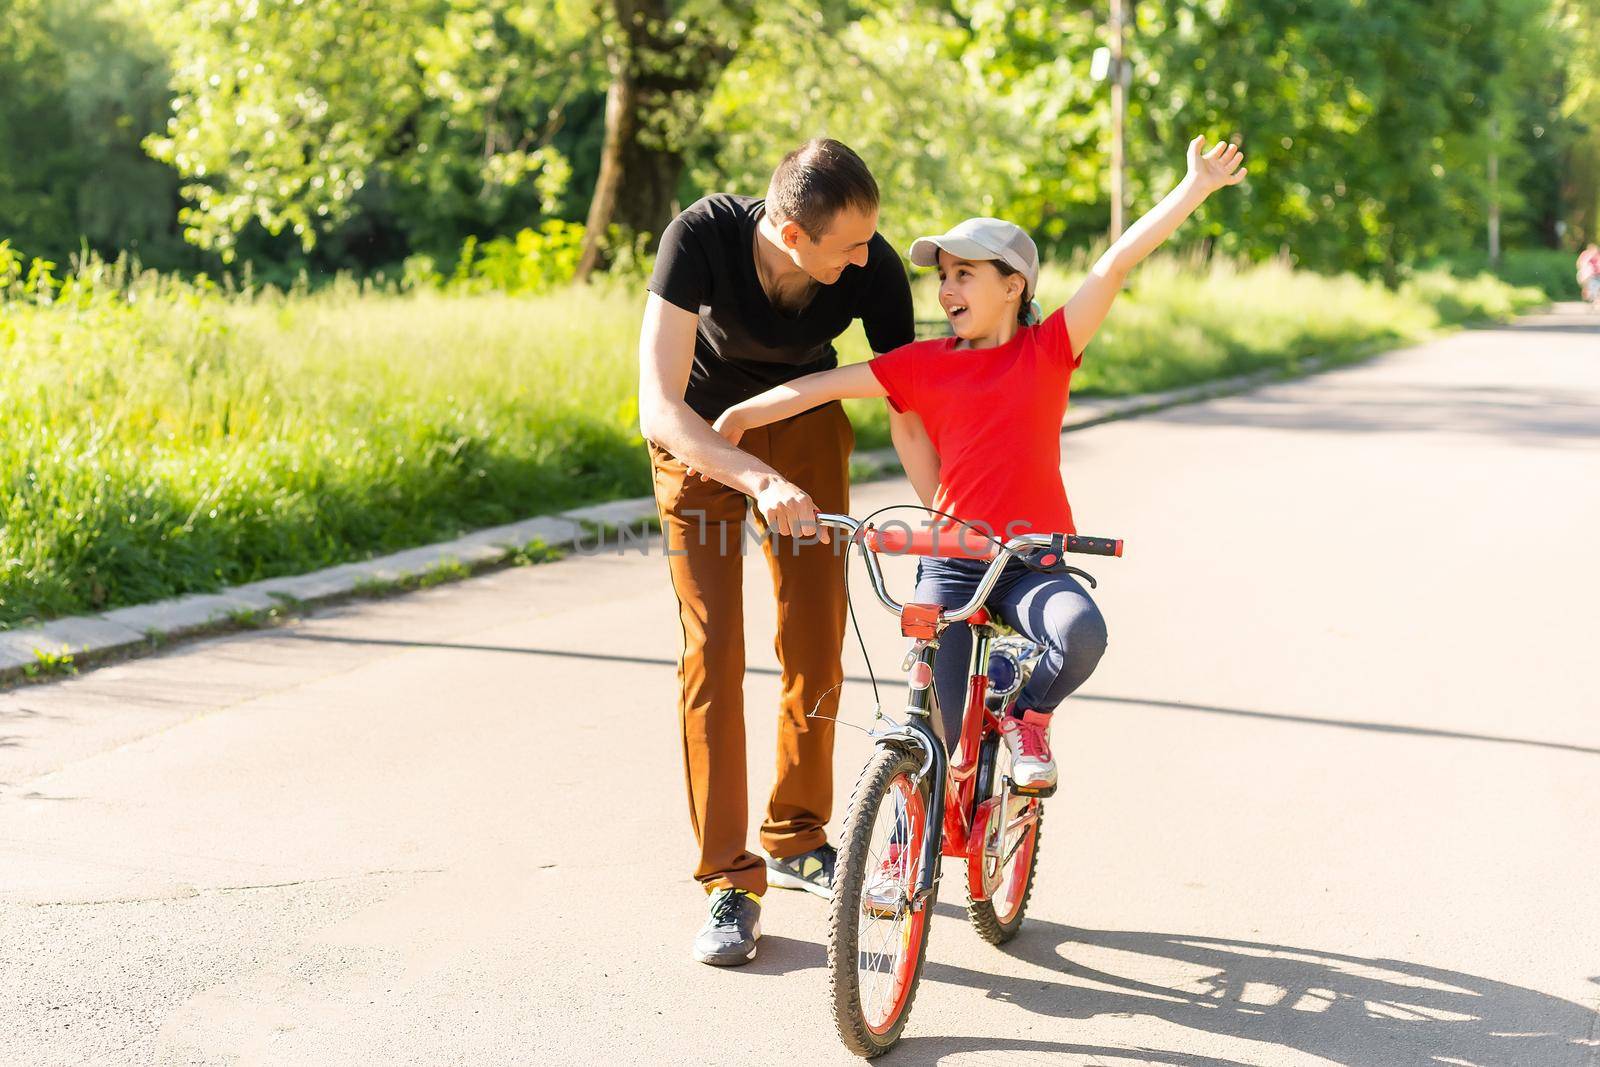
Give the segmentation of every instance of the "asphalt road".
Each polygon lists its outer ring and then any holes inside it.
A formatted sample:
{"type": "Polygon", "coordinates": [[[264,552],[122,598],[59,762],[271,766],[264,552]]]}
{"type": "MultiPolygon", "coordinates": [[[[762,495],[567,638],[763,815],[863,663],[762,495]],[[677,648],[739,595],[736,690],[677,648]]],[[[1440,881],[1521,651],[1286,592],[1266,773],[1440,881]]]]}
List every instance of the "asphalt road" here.
{"type": "MultiPolygon", "coordinates": [[[[1027,931],[1003,952],[966,929],[958,879],[946,879],[920,998],[893,1063],[1592,1067],[1600,1060],[1600,320],[1570,308],[1504,329],[1472,331],[1331,374],[1068,435],[1065,472],[1082,531],[1126,538],[1127,558],[1094,564],[1112,643],[1098,673],[1056,719],[1060,774],[1027,931]]],[[[662,557],[634,551],[585,555],[323,613],[287,628],[199,642],[0,698],[0,1064],[846,1063],[825,1006],[823,901],[774,889],[767,897],[760,957],[743,970],[710,969],[688,959],[705,903],[694,884],[674,706],[679,630],[662,557]]],[[[769,785],[777,686],[766,565],[752,556],[747,583],[752,798],[769,785]]],[[[856,603],[887,701],[896,701],[901,638],[860,584],[856,603]]],[[[843,718],[865,725],[873,709],[865,662],[851,643],[843,718]]],[[[866,752],[861,735],[841,729],[837,757],[842,802],[866,752]]],[[[854,511],[913,498],[901,481],[860,487],[854,511]]]]}

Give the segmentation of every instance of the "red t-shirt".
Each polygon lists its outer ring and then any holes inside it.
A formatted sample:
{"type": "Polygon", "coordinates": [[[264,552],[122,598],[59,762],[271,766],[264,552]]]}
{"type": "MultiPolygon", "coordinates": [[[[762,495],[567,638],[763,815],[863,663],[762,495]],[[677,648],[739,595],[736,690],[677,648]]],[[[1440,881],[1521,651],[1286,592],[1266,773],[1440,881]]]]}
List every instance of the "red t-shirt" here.
{"type": "Polygon", "coordinates": [[[915,411],[921,418],[940,457],[940,487],[934,506],[1003,539],[1025,533],[1076,532],[1061,475],[1061,429],[1068,402],[1071,375],[1082,360],[1073,350],[1060,308],[1036,326],[1024,327],[1007,343],[988,349],[955,349],[956,337],[914,342],[871,360],[870,366],[896,411],[915,411]]]}

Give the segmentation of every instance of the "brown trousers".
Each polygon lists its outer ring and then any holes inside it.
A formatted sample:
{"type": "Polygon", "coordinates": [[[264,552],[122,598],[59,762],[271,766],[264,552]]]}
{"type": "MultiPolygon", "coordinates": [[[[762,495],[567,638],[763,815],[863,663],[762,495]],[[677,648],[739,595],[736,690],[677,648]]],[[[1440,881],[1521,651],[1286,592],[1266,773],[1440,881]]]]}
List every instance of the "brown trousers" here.
{"type": "MultiPolygon", "coordinates": [[[[765,861],[747,848],[748,805],[743,685],[745,662],[742,580],[744,548],[762,542],[773,579],[778,609],[775,649],[782,669],[776,778],[760,833],[761,845],[775,857],[793,856],[822,845],[832,808],[834,723],[842,680],[841,654],[845,628],[844,547],[836,532],[828,545],[770,534],[755,511],[746,527],[748,499],[734,488],[685,474],[684,463],[650,443],[654,487],[683,634],[679,707],[690,815],[701,853],[694,874],[708,892],[731,886],[760,894],[766,890],[765,861]]],[[[848,459],[855,438],[841,403],[833,402],[743,435],[739,445],[809,493],[819,511],[848,513],[848,459]]]]}

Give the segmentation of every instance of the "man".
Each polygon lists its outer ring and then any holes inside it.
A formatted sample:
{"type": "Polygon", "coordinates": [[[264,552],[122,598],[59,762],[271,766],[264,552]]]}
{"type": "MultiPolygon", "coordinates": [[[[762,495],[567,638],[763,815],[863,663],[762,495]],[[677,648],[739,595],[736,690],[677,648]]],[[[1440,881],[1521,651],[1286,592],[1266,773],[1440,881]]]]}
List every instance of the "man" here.
{"type": "MultiPolygon", "coordinates": [[[[741,965],[755,956],[761,897],[769,883],[830,895],[835,857],[824,831],[832,809],[832,752],[845,622],[843,546],[815,524],[816,511],[847,512],[852,427],[838,401],[760,429],[733,447],[710,427],[722,410],[777,384],[838,364],[832,342],[858,317],[874,352],[886,352],[914,339],[909,283],[899,257],[877,230],[879,189],[863,161],[837,140],[816,139],[787,154],[773,174],[765,199],[720,194],[701,199],[678,216],[662,234],[641,335],[640,422],[651,456],[655,492],[683,634],[679,706],[690,812],[700,851],[694,875],[710,895],[709,917],[694,942],[694,957],[709,964],[741,965]],[[760,836],[766,859],[748,851],[743,682],[742,546],[748,496],[768,531],[764,544],[778,603],[777,653],[782,667],[777,773],[760,836]]],[[[896,442],[922,458],[934,455],[915,416],[900,416],[892,427],[896,442]]]]}

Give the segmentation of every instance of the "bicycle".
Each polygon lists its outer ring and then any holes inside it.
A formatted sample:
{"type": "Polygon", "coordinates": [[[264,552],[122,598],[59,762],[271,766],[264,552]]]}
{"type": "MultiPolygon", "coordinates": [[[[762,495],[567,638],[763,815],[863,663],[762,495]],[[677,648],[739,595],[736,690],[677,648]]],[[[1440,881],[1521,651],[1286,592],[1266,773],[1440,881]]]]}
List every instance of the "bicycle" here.
{"type": "Polygon", "coordinates": [[[998,732],[1009,698],[1019,691],[1043,649],[1005,629],[983,606],[1007,562],[1014,557],[1036,570],[1094,578],[1064,562],[1067,553],[1122,556],[1121,540],[1058,534],[1023,535],[1005,542],[931,531],[879,529],[845,515],[822,513],[817,522],[843,530],[863,554],[877,599],[901,620],[902,633],[914,641],[901,666],[908,674],[907,720],[871,731],[877,747],[861,773],[848,807],[838,853],[829,918],[828,964],[835,1022],[845,1046],[867,1059],[892,1049],[906,1025],[921,973],[943,857],[965,860],[969,918],[980,937],[998,946],[1014,938],[1022,926],[1038,858],[1043,799],[1055,789],[1024,792],[1008,777],[1009,753],[998,732]],[[896,602],[887,592],[878,558],[880,551],[992,559],[969,603],[948,611],[935,605],[896,602]],[[939,635],[951,623],[968,621],[974,632],[959,745],[948,750],[940,734],[934,667],[939,635]]]}

